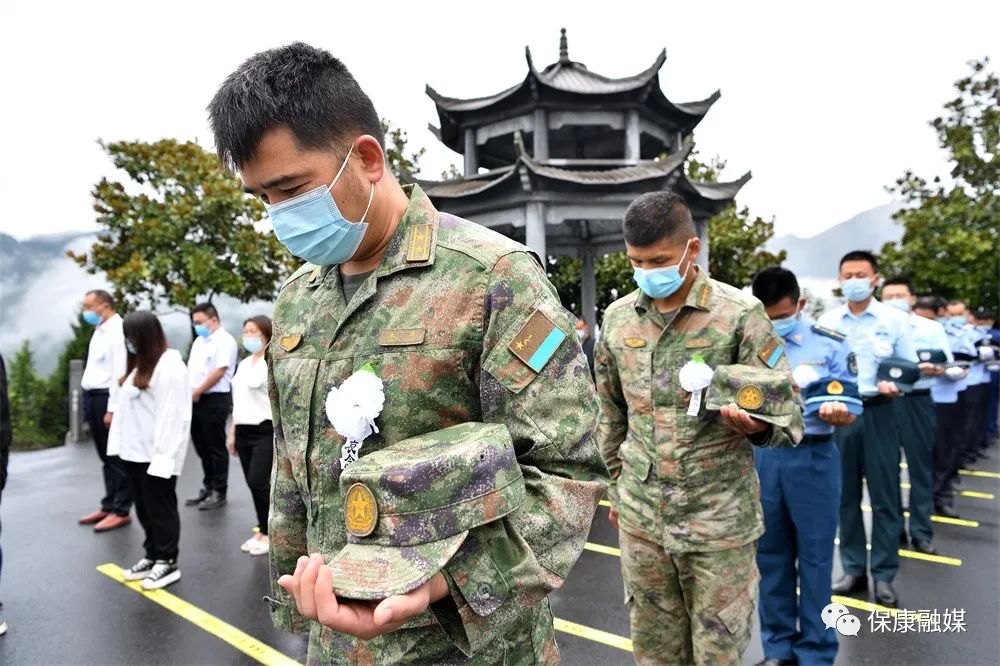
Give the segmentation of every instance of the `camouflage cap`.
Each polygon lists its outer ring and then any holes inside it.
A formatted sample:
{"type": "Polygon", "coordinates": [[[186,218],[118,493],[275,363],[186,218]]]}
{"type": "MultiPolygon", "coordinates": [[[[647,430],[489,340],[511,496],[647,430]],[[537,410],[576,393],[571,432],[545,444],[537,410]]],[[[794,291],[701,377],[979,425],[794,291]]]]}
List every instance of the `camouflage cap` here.
{"type": "Polygon", "coordinates": [[[350,464],[340,477],[348,542],[330,563],[335,593],[346,598],[371,600],[408,592],[427,581],[453,557],[471,529],[492,522],[519,508],[526,496],[524,481],[508,429],[504,425],[470,422],[407,439],[369,454],[350,464]]]}
{"type": "Polygon", "coordinates": [[[917,363],[898,357],[891,357],[883,360],[878,367],[876,375],[876,380],[894,382],[901,392],[908,392],[914,390],[914,383],[920,379],[921,374],[917,363]]]}
{"type": "Polygon", "coordinates": [[[745,365],[729,365],[717,367],[707,392],[706,405],[707,410],[718,410],[727,405],[734,403],[757,419],[782,428],[789,427],[799,408],[795,401],[791,377],[785,372],[745,365]]]}

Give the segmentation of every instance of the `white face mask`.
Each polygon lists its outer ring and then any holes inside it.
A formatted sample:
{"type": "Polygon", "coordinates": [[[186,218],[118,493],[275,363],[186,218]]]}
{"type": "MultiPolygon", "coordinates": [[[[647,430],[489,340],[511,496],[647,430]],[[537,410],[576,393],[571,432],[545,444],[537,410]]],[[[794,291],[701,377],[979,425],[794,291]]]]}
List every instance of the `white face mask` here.
{"type": "Polygon", "coordinates": [[[582,341],[586,338],[587,332],[586,330],[577,329],[576,334],[577,332],[578,339],[582,341]]]}

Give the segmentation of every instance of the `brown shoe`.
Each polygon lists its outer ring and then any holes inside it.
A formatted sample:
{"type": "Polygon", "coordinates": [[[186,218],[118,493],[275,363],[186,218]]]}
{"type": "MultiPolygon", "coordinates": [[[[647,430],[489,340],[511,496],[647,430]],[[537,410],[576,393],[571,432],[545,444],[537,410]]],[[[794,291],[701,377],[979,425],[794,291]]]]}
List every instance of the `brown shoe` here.
{"type": "Polygon", "coordinates": [[[110,512],[99,510],[82,517],[78,520],[78,524],[83,525],[95,524],[100,522],[110,515],[110,512]]]}
{"type": "Polygon", "coordinates": [[[122,527],[131,523],[131,519],[129,515],[121,516],[114,514],[110,514],[93,527],[95,532],[105,532],[122,527]]]}

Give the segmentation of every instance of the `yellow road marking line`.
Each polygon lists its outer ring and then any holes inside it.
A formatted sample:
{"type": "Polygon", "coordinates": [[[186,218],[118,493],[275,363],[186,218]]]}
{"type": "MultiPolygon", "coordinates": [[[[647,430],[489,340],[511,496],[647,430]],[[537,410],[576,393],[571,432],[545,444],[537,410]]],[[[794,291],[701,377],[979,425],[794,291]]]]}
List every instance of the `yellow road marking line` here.
{"type": "Polygon", "coordinates": [[[584,548],[587,550],[613,556],[620,557],[621,553],[620,549],[618,548],[587,542],[584,548]]]}
{"type": "MultiPolygon", "coordinates": [[[[988,493],[975,491],[961,491],[959,495],[966,497],[990,500],[994,500],[996,496],[992,493],[988,493]]],[[[911,484],[907,483],[901,483],[901,488],[906,489],[911,489],[911,484]]]]}
{"type": "Polygon", "coordinates": [[[632,640],[627,638],[558,618],[554,618],[554,628],[559,631],[581,638],[600,643],[626,651],[632,652],[633,648],[632,640]]]}
{"type": "Polygon", "coordinates": [[[122,578],[122,568],[112,563],[107,563],[97,567],[97,571],[102,573],[180,616],[266,666],[302,666],[300,663],[235,627],[168,592],[163,589],[143,591],[138,581],[128,582],[122,578]]]}
{"type": "MultiPolygon", "coordinates": [[[[932,515],[930,519],[934,522],[942,523],[974,528],[978,528],[980,525],[978,521],[945,517],[944,516],[932,515]]],[[[870,505],[861,505],[862,510],[866,512],[871,512],[871,509],[870,505]]],[[[908,511],[904,511],[904,516],[909,518],[910,512],[908,511]]]]}
{"type": "MultiPolygon", "coordinates": [[[[930,555],[904,549],[899,549],[898,552],[900,556],[916,559],[926,560],[927,561],[954,566],[962,566],[962,559],[936,555],[930,555]]],[[[839,537],[834,540],[835,545],[839,545],[840,541],[839,537]]],[[[871,545],[866,543],[866,549],[871,552],[871,545]]]]}
{"type": "Polygon", "coordinates": [[[992,493],[981,492],[975,491],[961,491],[959,495],[966,497],[983,499],[990,500],[994,500],[996,496],[992,493]]]}
{"type": "Polygon", "coordinates": [[[1000,473],[983,471],[975,470],[968,470],[960,469],[959,473],[963,475],[990,478],[996,479],[1000,479],[1000,473]]]}
{"type": "MultiPolygon", "coordinates": [[[[895,617],[902,609],[891,608],[855,598],[837,595],[831,595],[831,601],[835,603],[840,603],[846,606],[859,610],[871,612],[877,611],[883,613],[887,613],[895,617]]],[[[922,615],[913,611],[908,611],[911,617],[920,618],[922,615]]]]}
{"type": "Polygon", "coordinates": [[[612,506],[609,500],[600,500],[599,505],[602,506],[606,507],[610,507],[612,506]]]}

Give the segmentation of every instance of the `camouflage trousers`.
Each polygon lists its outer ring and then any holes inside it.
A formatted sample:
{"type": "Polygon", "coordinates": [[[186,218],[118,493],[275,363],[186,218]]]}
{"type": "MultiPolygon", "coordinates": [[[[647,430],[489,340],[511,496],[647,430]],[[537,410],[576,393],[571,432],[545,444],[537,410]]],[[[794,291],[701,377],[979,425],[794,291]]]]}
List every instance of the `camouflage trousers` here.
{"type": "Polygon", "coordinates": [[[749,643],[758,591],[759,575],[755,560],[756,543],[714,552],[668,553],[658,544],[620,530],[621,559],[635,660],[639,665],[684,664],[740,664],[743,652],[749,643]]]}

